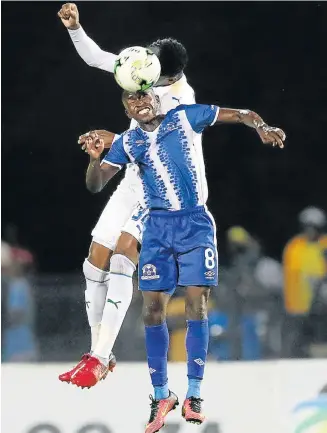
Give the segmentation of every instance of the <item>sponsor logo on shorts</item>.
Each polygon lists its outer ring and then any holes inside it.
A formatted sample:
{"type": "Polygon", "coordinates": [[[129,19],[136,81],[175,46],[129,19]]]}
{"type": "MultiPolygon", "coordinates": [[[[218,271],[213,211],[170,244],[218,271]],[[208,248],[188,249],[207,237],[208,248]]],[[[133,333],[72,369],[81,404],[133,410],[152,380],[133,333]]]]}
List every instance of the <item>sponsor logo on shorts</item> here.
{"type": "Polygon", "coordinates": [[[200,358],[198,358],[193,361],[199,365],[199,366],[203,366],[205,364],[203,360],[200,358]]]}
{"type": "Polygon", "coordinates": [[[157,271],[155,266],[151,264],[145,264],[142,269],[142,273],[141,280],[150,280],[159,279],[160,277],[161,276],[157,275],[157,271]]]}
{"type": "Polygon", "coordinates": [[[206,279],[214,279],[215,275],[215,271],[211,270],[207,271],[204,274],[206,279]]]}
{"type": "Polygon", "coordinates": [[[155,371],[156,373],[156,370],[152,368],[149,368],[149,371],[150,375],[154,373],[155,371]]]}

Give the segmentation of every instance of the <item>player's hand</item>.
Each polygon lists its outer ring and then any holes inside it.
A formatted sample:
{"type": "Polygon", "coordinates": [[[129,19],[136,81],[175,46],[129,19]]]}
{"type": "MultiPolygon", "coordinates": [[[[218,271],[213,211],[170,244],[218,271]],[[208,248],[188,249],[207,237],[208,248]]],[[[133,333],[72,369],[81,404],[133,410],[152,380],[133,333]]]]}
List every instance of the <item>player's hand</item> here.
{"type": "Polygon", "coordinates": [[[103,139],[100,138],[97,133],[94,132],[89,134],[85,141],[85,152],[89,154],[92,159],[98,159],[101,155],[104,149],[104,144],[103,139]]]}
{"type": "Polygon", "coordinates": [[[104,146],[105,149],[109,149],[111,147],[115,134],[111,132],[104,130],[94,130],[80,136],[78,142],[79,145],[81,145],[81,149],[84,150],[86,149],[86,143],[85,145],[86,140],[90,135],[91,134],[96,134],[103,140],[104,146]]]}
{"type": "Polygon", "coordinates": [[[79,13],[76,4],[72,3],[67,3],[62,6],[62,7],[58,13],[58,15],[65,27],[72,30],[78,29],[80,27],[79,18],[79,13]]]}
{"type": "Polygon", "coordinates": [[[286,138],[284,131],[278,128],[274,127],[269,127],[268,125],[264,125],[256,129],[261,139],[264,144],[270,144],[274,147],[277,146],[280,148],[284,148],[284,142],[286,138]]]}

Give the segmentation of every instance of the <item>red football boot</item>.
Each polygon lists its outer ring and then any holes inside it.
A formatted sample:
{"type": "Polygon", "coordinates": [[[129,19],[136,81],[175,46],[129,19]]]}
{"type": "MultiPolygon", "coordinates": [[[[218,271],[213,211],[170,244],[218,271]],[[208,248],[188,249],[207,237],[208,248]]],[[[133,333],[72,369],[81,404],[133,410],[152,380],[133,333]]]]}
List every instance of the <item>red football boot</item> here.
{"type": "Polygon", "coordinates": [[[86,362],[90,357],[90,355],[88,354],[84,354],[78,364],[72,369],[67,372],[63,373],[64,374],[59,375],[59,380],[63,382],[70,383],[73,376],[74,375],[84,366],[86,362]]]}
{"type": "Polygon", "coordinates": [[[105,378],[110,370],[110,367],[102,364],[100,360],[92,356],[91,355],[84,365],[79,369],[71,380],[71,383],[79,387],[84,388],[86,387],[89,388],[96,385],[100,380],[105,378]]]}
{"type": "MultiPolygon", "coordinates": [[[[74,378],[77,373],[85,364],[91,356],[90,354],[84,354],[82,357],[80,362],[72,369],[60,375],[59,374],[59,379],[63,382],[70,383],[72,378],[74,378]]],[[[113,353],[110,354],[110,355],[108,368],[105,374],[102,378],[102,380],[105,379],[109,371],[113,372],[113,371],[116,366],[117,361],[113,353]]]]}
{"type": "Polygon", "coordinates": [[[182,415],[186,421],[191,423],[198,424],[202,424],[205,419],[205,417],[201,412],[201,404],[203,400],[199,398],[192,397],[185,399],[182,409],[182,415]]]}
{"type": "Polygon", "coordinates": [[[149,420],[146,426],[145,433],[154,433],[159,431],[164,425],[165,418],[168,413],[175,408],[179,404],[177,396],[173,392],[169,391],[169,397],[165,399],[158,400],[154,400],[154,399],[150,394],[151,403],[150,408],[151,406],[151,411],[149,420]]]}

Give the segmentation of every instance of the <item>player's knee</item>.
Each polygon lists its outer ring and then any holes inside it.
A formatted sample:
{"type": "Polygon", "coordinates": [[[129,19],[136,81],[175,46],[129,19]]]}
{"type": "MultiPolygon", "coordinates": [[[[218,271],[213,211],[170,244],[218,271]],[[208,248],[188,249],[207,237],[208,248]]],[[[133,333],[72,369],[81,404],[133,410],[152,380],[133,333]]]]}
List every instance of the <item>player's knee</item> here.
{"type": "Polygon", "coordinates": [[[129,277],[132,277],[134,272],[136,268],[135,264],[127,257],[125,255],[114,253],[110,261],[110,272],[113,273],[118,274],[125,275],[129,277]]]}
{"type": "Polygon", "coordinates": [[[119,254],[125,256],[135,264],[139,263],[138,262],[138,242],[133,236],[128,233],[123,232],[120,237],[117,244],[115,251],[115,254],[119,254]]]}
{"type": "Polygon", "coordinates": [[[166,317],[165,311],[165,307],[159,299],[155,300],[153,300],[149,302],[144,302],[143,307],[143,320],[145,325],[148,326],[154,326],[162,324],[165,321],[166,317]]]}
{"type": "Polygon", "coordinates": [[[86,280],[88,280],[101,283],[105,282],[109,280],[109,276],[108,272],[101,269],[95,266],[87,259],[86,258],[83,264],[83,272],[86,280]]]}
{"type": "Polygon", "coordinates": [[[189,320],[202,320],[207,319],[207,308],[210,291],[209,287],[197,287],[194,286],[186,288],[185,305],[186,318],[189,320]]]}
{"type": "Polygon", "coordinates": [[[109,269],[110,258],[111,258],[113,251],[104,246],[98,243],[93,241],[91,244],[89,252],[88,261],[94,266],[99,269],[106,271],[110,270],[109,269]]]}

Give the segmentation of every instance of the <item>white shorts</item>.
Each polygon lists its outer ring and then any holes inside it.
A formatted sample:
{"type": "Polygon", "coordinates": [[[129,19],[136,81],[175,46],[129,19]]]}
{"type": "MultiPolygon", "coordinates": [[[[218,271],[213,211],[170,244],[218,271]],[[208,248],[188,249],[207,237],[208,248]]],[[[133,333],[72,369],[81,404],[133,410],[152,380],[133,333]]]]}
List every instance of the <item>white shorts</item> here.
{"type": "Polygon", "coordinates": [[[131,216],[125,225],[123,226],[122,231],[130,234],[140,243],[142,243],[142,238],[144,226],[144,223],[148,214],[148,209],[144,208],[140,203],[138,203],[131,216]]]}
{"type": "Polygon", "coordinates": [[[111,196],[100,217],[95,227],[92,232],[93,241],[100,244],[113,251],[115,250],[117,243],[122,231],[129,233],[133,236],[140,242],[143,230],[143,219],[140,217],[143,216],[144,208],[141,216],[140,211],[139,199],[142,197],[142,186],[137,174],[137,168],[130,166],[126,169],[125,176],[116,190],[111,196]]]}

